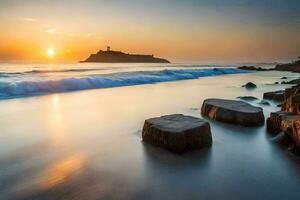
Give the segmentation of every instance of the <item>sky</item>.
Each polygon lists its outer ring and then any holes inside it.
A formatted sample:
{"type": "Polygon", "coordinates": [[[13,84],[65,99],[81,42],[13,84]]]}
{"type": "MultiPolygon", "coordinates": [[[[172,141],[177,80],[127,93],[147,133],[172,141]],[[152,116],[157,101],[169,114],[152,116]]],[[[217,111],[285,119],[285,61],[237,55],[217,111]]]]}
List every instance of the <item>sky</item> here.
{"type": "Polygon", "coordinates": [[[101,49],[105,49],[108,45],[113,49],[131,53],[152,54],[156,56],[166,58],[174,62],[263,62],[282,61],[296,59],[300,54],[300,0],[126,0],[18,0],[0,0],[0,61],[49,62],[76,62],[85,58],[101,49]],[[55,50],[55,55],[50,58],[46,51],[51,48],[55,50]]]}

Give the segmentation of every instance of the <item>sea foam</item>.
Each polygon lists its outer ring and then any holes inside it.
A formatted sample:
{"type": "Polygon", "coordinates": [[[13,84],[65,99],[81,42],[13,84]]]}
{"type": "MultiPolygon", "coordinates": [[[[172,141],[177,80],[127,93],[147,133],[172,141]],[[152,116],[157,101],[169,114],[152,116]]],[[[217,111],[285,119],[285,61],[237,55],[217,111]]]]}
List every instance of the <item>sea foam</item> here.
{"type": "Polygon", "coordinates": [[[12,98],[22,96],[29,96],[52,93],[64,92],[81,90],[101,88],[106,88],[126,86],[146,84],[151,84],[155,83],[172,81],[192,79],[196,79],[201,77],[214,76],[229,74],[248,73],[248,71],[238,69],[234,68],[213,68],[211,69],[181,69],[171,70],[167,69],[159,71],[147,71],[133,72],[119,73],[100,75],[86,76],[82,77],[58,79],[53,80],[33,81],[5,82],[0,82],[0,98],[4,99],[7,98],[12,98]]]}

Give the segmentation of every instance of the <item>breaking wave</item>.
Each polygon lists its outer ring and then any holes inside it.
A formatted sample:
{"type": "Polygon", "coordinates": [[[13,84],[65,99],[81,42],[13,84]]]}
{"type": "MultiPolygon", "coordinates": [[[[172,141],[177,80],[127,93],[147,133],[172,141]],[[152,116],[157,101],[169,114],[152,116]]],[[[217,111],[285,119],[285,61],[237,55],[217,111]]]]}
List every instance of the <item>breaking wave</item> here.
{"type": "Polygon", "coordinates": [[[0,82],[0,98],[4,99],[7,98],[12,98],[22,96],[29,96],[52,93],[64,92],[81,90],[101,88],[106,88],[126,86],[146,84],[151,84],[155,83],[172,81],[192,79],[196,79],[201,77],[214,76],[229,74],[248,73],[248,71],[241,70],[234,68],[214,68],[212,69],[183,69],[169,70],[167,69],[159,71],[146,71],[134,72],[120,73],[100,75],[88,76],[73,78],[68,78],[52,80],[34,81],[6,82],[0,82]]]}
{"type": "Polygon", "coordinates": [[[83,72],[94,71],[98,71],[110,69],[111,68],[101,68],[103,69],[95,68],[87,68],[83,69],[70,69],[54,70],[53,69],[49,70],[33,70],[21,72],[0,72],[0,77],[3,76],[3,77],[11,75],[18,75],[31,74],[35,74],[52,73],[56,73],[73,72],[83,72]]]}

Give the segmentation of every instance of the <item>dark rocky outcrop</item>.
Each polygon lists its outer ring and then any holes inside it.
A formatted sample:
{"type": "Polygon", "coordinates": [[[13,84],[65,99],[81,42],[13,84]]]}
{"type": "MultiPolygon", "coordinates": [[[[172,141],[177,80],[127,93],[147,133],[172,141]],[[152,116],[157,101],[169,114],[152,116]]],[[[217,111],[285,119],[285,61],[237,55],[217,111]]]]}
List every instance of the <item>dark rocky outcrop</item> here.
{"type": "Polygon", "coordinates": [[[290,112],[296,114],[300,114],[300,87],[298,86],[294,86],[294,87],[286,89],[285,92],[285,98],[282,104],[282,111],[290,112]]]}
{"type": "Polygon", "coordinates": [[[260,68],[262,67],[248,66],[241,66],[239,67],[238,68],[238,69],[252,71],[268,71],[268,69],[260,68]]]}
{"type": "Polygon", "coordinates": [[[281,71],[285,71],[298,72],[299,74],[300,70],[300,58],[299,56],[298,60],[290,63],[284,64],[279,64],[275,66],[274,70],[281,71]]]}
{"type": "Polygon", "coordinates": [[[283,77],[280,79],[287,79],[287,77],[283,77]]]}
{"type": "Polygon", "coordinates": [[[143,141],[166,149],[178,153],[183,153],[190,150],[198,149],[204,147],[211,146],[212,142],[212,138],[211,133],[210,126],[208,122],[202,119],[184,115],[180,114],[176,114],[172,115],[168,115],[155,118],[147,119],[144,124],[142,134],[143,141]]]}
{"type": "Polygon", "coordinates": [[[167,60],[162,58],[157,58],[152,55],[129,54],[119,51],[114,51],[110,50],[110,47],[107,47],[107,51],[103,51],[101,50],[96,53],[98,54],[92,54],[85,60],[80,62],[99,62],[118,63],[171,63],[167,60]]]}
{"type": "Polygon", "coordinates": [[[283,133],[284,137],[285,137],[284,141],[291,141],[287,144],[292,146],[293,152],[299,155],[300,151],[300,115],[295,114],[288,112],[282,111],[278,111],[280,112],[273,112],[267,120],[267,130],[271,133],[276,134],[283,133]]]}
{"type": "Polygon", "coordinates": [[[230,100],[220,99],[208,99],[203,102],[203,104],[201,110],[202,115],[214,120],[227,123],[237,124],[243,126],[259,126],[263,124],[264,124],[264,117],[263,113],[262,108],[258,107],[255,107],[245,102],[241,101],[230,100]]]}
{"type": "Polygon", "coordinates": [[[257,87],[256,84],[252,83],[253,82],[248,82],[248,83],[242,86],[243,87],[244,87],[248,89],[255,89],[257,87]]]}
{"type": "Polygon", "coordinates": [[[273,101],[282,102],[284,99],[284,90],[278,90],[280,91],[267,92],[263,94],[263,99],[271,100],[273,101]]]}
{"type": "Polygon", "coordinates": [[[300,120],[300,116],[289,112],[281,111],[277,111],[279,112],[272,112],[270,116],[267,120],[267,128],[270,133],[274,133],[276,134],[278,133],[287,131],[292,125],[294,120],[300,120]]]}
{"type": "Polygon", "coordinates": [[[299,154],[300,152],[300,85],[285,89],[284,93],[284,97],[283,101],[281,105],[281,111],[277,112],[273,112],[267,120],[267,130],[272,133],[277,134],[281,132],[283,132],[284,136],[288,139],[286,140],[292,141],[291,146],[292,144],[292,149],[294,153],[299,154]]]}

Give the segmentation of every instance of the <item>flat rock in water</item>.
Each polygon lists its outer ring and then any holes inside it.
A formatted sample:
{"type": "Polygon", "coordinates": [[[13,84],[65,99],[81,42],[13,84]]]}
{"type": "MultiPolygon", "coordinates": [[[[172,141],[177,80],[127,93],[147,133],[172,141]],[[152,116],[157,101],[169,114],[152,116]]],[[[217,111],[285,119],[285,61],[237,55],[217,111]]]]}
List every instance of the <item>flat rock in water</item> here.
{"type": "Polygon", "coordinates": [[[208,122],[202,119],[190,116],[186,116],[181,114],[176,114],[172,115],[168,115],[154,118],[147,119],[144,124],[142,134],[143,141],[144,141],[153,145],[162,147],[171,151],[179,153],[183,153],[190,150],[198,149],[204,147],[211,146],[212,142],[212,138],[211,133],[210,126],[208,122]]]}
{"type": "Polygon", "coordinates": [[[203,102],[203,104],[201,110],[202,115],[203,115],[211,119],[222,122],[236,124],[243,126],[259,126],[263,124],[264,124],[264,116],[262,108],[258,107],[255,107],[245,102],[241,101],[232,100],[218,99],[208,99],[203,102]]]}
{"type": "Polygon", "coordinates": [[[241,99],[247,101],[253,101],[258,100],[258,98],[251,96],[240,96],[236,98],[241,99]]]}

